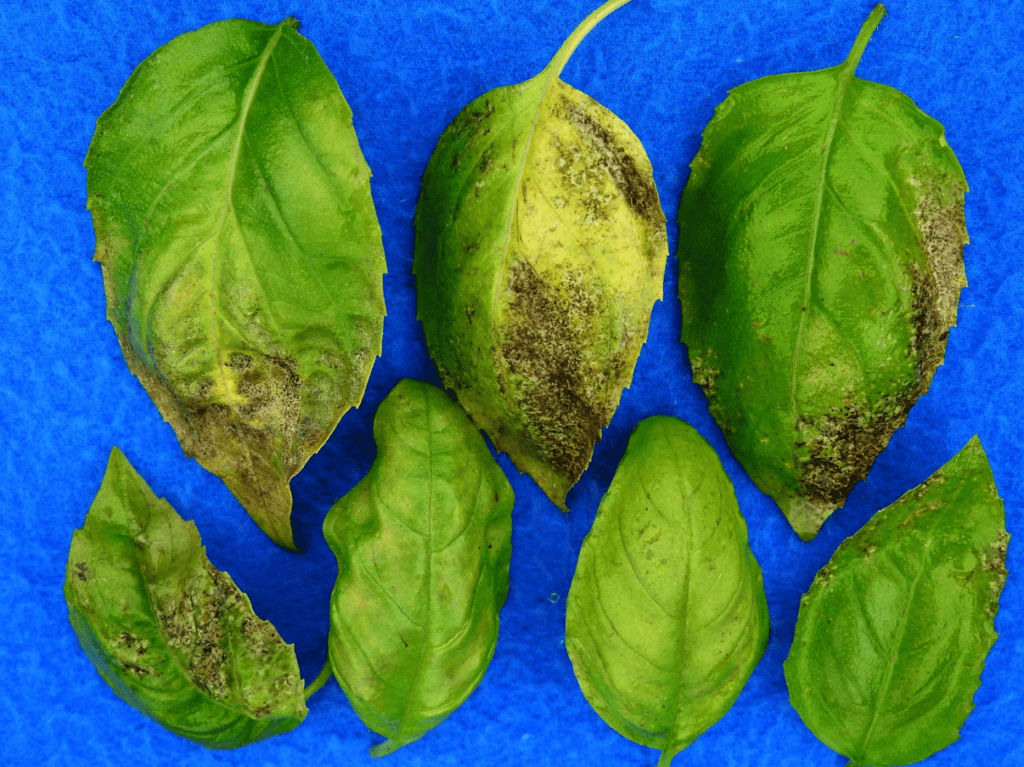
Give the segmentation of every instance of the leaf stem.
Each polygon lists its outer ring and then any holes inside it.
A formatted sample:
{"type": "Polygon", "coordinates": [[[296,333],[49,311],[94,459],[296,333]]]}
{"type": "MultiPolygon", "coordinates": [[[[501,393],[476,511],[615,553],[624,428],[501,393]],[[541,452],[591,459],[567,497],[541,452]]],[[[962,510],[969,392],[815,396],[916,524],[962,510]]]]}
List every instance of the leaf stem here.
{"type": "Polygon", "coordinates": [[[587,16],[575,29],[563,43],[545,69],[550,70],[550,74],[555,78],[559,77],[563,68],[578,46],[594,27],[612,12],[631,1],[629,0],[608,0],[587,16]]]}
{"type": "Polygon", "coordinates": [[[329,657],[318,675],[311,684],[307,686],[304,692],[304,700],[308,701],[312,695],[316,693],[333,675],[330,664],[329,657]]]}
{"type": "Polygon", "coordinates": [[[879,3],[875,7],[867,19],[862,26],[847,58],[845,64],[850,67],[852,71],[856,70],[860,60],[874,32],[882,19],[886,14],[886,9],[883,3],[879,3]]]}

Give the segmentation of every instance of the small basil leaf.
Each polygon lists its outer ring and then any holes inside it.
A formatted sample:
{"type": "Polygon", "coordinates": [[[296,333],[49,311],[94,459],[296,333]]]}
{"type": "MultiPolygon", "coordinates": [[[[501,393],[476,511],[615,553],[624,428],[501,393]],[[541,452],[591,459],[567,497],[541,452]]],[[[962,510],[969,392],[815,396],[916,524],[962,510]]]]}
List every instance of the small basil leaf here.
{"type": "Polygon", "coordinates": [[[769,628],[767,606],[760,568],[748,546],[747,531],[730,482],[711,446],[691,427],[675,418],[658,416],[644,420],[636,428],[583,546],[567,600],[566,647],[583,694],[600,716],[616,731],[635,742],[663,750],[660,764],[664,766],[730,709],[765,650],[769,628]]]}
{"type": "Polygon", "coordinates": [[[73,534],[64,587],[70,619],[81,645],[106,681],[121,698],[171,731],[211,748],[234,748],[293,729],[306,715],[302,683],[293,646],[285,644],[271,624],[255,616],[249,601],[228,576],[210,565],[193,522],[185,522],[164,499],[158,499],[117,448],[113,449],[103,481],[82,528],[73,534]]]}
{"type": "Polygon", "coordinates": [[[611,0],[587,17],[569,37],[546,68],[525,83],[493,89],[466,106],[443,133],[426,169],[417,210],[414,269],[417,279],[417,309],[431,354],[447,387],[455,391],[464,409],[521,470],[530,474],[554,503],[564,509],[566,494],[589,464],[594,446],[615,410],[647,336],[652,304],[661,297],[667,246],[665,223],[649,162],[640,142],[623,122],[594,100],[558,79],[563,67],[578,44],[597,23],[627,0],[611,0]]]}
{"type": "Polygon", "coordinates": [[[324,443],[345,411],[360,402],[372,365],[382,346],[384,254],[369,187],[370,172],[359,150],[348,105],[313,45],[298,34],[291,18],[275,26],[240,20],[219,22],[176,38],[140,63],[115,102],[100,118],[87,158],[88,201],[97,235],[96,259],[102,264],[110,318],[127,362],[176,433],[185,452],[222,479],[265,532],[278,543],[292,549],[290,480],[324,443]]]}
{"type": "Polygon", "coordinates": [[[856,66],[885,10],[879,5],[864,25],[846,62],[825,70],[765,77],[733,89],[705,130],[680,207],[680,295],[682,303],[682,339],[688,347],[694,381],[700,384],[733,452],[759,488],[773,497],[801,538],[810,539],[866,473],[919,396],[925,393],[943,356],[950,326],[955,324],[959,291],[966,284],[962,254],[967,237],[962,206],[967,183],[940,125],[893,88],[855,78],[856,66]]]}
{"type": "Polygon", "coordinates": [[[338,559],[339,575],[331,598],[329,656],[333,672],[366,726],[389,739],[370,752],[377,757],[416,740],[456,709],[479,684],[494,652],[498,634],[499,612],[508,592],[513,491],[475,426],[444,392],[424,383],[403,379],[380,405],[373,424],[378,454],[368,474],[330,509],[324,523],[324,536],[338,559]]]}
{"type": "Polygon", "coordinates": [[[971,709],[986,655],[995,641],[994,620],[1007,572],[1004,568],[1008,540],[1004,512],[985,453],[976,436],[956,456],[923,483],[874,516],[862,530],[844,542],[817,575],[802,600],[791,651],[784,668],[791,701],[805,723],[824,743],[859,765],[891,766],[915,763],[954,742],[971,709]]]}

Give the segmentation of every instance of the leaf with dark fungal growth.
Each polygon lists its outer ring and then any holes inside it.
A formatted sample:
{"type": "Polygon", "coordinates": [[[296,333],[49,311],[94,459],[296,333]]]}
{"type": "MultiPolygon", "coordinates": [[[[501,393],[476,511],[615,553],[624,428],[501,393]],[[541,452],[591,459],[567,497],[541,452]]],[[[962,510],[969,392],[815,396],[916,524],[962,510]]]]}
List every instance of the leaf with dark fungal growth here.
{"type": "Polygon", "coordinates": [[[275,27],[244,20],[222,21],[176,38],[139,64],[115,103],[101,116],[87,156],[89,205],[97,235],[95,259],[102,263],[109,315],[127,362],[175,431],[185,452],[222,479],[261,528],[280,545],[293,549],[290,480],[329,437],[344,412],[360,402],[372,365],[380,352],[384,312],[382,285],[385,261],[369,186],[370,172],[360,152],[347,103],[314,46],[296,32],[297,22],[289,18],[275,27]]]}
{"type": "Polygon", "coordinates": [[[508,592],[513,491],[477,428],[444,391],[424,383],[407,379],[400,382],[379,406],[372,428],[379,452],[368,474],[331,508],[324,522],[324,536],[338,560],[338,577],[331,597],[329,659],[334,674],[363,722],[388,740],[372,748],[371,755],[380,757],[420,738],[454,711],[482,681],[498,640],[499,612],[508,592]]]}
{"type": "Polygon", "coordinates": [[[879,5],[864,25],[845,63],[825,70],[765,77],[733,89],[705,130],[681,203],[679,257],[683,340],[687,344],[694,381],[704,388],[711,410],[733,452],[759,488],[774,498],[796,532],[808,541],[866,473],[919,396],[925,393],[944,354],[949,328],[955,323],[959,293],[966,282],[961,251],[967,240],[963,209],[967,181],[938,124],[894,88],[855,78],[856,67],[885,9],[879,5]]]}
{"type": "Polygon", "coordinates": [[[157,498],[119,450],[113,449],[103,481],[82,528],[73,533],[64,587],[70,620],[82,646],[102,676],[121,698],[171,731],[210,748],[234,748],[294,729],[306,715],[303,686],[293,646],[285,644],[273,626],[255,615],[249,601],[228,576],[209,563],[194,523],[184,521],[165,500],[157,498]]]}
{"type": "Polygon", "coordinates": [[[891,766],[915,763],[954,742],[971,709],[986,657],[997,637],[993,624],[1007,573],[1005,563],[1008,542],[1003,505],[979,439],[975,436],[956,456],[923,483],[874,516],[863,529],[842,544],[802,598],[793,643],[784,668],[792,704],[810,730],[828,746],[850,758],[853,765],[891,766]]]}
{"type": "Polygon", "coordinates": [[[485,93],[460,112],[441,137],[426,170],[416,214],[415,272],[417,280],[417,313],[444,384],[454,390],[466,411],[520,470],[529,473],[554,503],[565,510],[565,496],[589,464],[594,448],[628,384],[647,333],[653,303],[661,297],[667,246],[665,223],[649,162],[639,141],[622,121],[588,96],[559,80],[560,72],[577,45],[601,19],[628,0],[610,0],[585,19],[562,46],[548,66],[531,80],[485,93]]]}

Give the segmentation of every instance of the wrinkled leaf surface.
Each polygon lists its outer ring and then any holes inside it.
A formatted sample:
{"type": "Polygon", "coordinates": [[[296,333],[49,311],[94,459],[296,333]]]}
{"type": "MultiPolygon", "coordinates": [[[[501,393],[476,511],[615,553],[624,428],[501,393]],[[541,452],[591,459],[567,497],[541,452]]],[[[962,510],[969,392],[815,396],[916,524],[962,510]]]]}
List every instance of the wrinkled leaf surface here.
{"type": "Polygon", "coordinates": [[[986,656],[995,641],[994,619],[1007,573],[1004,566],[1008,541],[1003,508],[981,442],[975,437],[951,460],[926,481],[877,514],[860,532],[845,541],[821,570],[802,599],[793,644],[784,669],[792,703],[807,726],[827,745],[862,766],[883,767],[915,763],[954,742],[971,709],[986,656]]]}
{"type": "Polygon", "coordinates": [[[382,344],[384,256],[369,187],[370,172],[360,153],[347,103],[313,45],[298,34],[291,19],[274,26],[239,20],[216,23],[172,40],[140,64],[113,105],[101,117],[88,156],[88,201],[97,234],[96,259],[102,263],[110,317],[128,364],[177,434],[185,452],[222,478],[268,536],[292,549],[290,480],[332,432],[345,410],[359,403],[371,368],[382,344]]]}
{"type": "Polygon", "coordinates": [[[479,684],[493,655],[498,635],[499,611],[508,593],[513,491],[476,427],[442,390],[409,379],[401,381],[381,404],[373,422],[378,454],[368,474],[330,510],[324,523],[324,536],[338,558],[339,575],[331,598],[329,656],[333,671],[365,725],[389,739],[371,751],[380,757],[416,739],[453,712],[479,684]]]}
{"type": "Polygon", "coordinates": [[[712,411],[734,454],[758,486],[775,499],[800,537],[810,539],[866,473],[918,397],[927,390],[936,367],[942,362],[949,329],[955,323],[959,291],[966,284],[961,251],[967,239],[963,213],[964,175],[937,122],[920,111],[908,97],[890,87],[855,78],[854,71],[884,9],[879,5],[865,24],[846,62],[830,69],[768,77],[734,88],[707,127],[680,207],[680,290],[684,331],[694,378],[704,389],[712,411]]]}
{"type": "Polygon", "coordinates": [[[761,571],[748,546],[747,531],[730,482],[712,448],[692,427],[673,417],[646,418],[636,429],[583,545],[567,601],[566,646],[583,694],[601,717],[619,733],[634,741],[663,751],[660,764],[665,765],[729,710],[761,657],[767,643],[769,622],[761,571]]]}
{"type": "Polygon", "coordinates": [[[170,730],[210,748],[233,748],[293,729],[306,717],[303,687],[293,646],[285,644],[273,626],[255,615],[248,599],[226,574],[211,566],[193,522],[185,522],[164,499],[158,499],[117,448],[113,449],[103,482],[81,529],[73,533],[64,588],[70,619],[81,645],[106,681],[120,697],[170,730]]]}
{"type": "Polygon", "coordinates": [[[559,79],[563,66],[584,36],[605,16],[627,0],[611,0],[585,19],[541,73],[521,84],[494,89],[469,104],[445,130],[428,164],[417,209],[414,271],[417,278],[418,317],[423,323],[428,347],[444,381],[476,423],[563,509],[566,494],[588,465],[602,428],[609,423],[645,340],[653,303],[661,297],[667,250],[665,223],[649,162],[641,144],[626,125],[604,107],[559,79]]]}

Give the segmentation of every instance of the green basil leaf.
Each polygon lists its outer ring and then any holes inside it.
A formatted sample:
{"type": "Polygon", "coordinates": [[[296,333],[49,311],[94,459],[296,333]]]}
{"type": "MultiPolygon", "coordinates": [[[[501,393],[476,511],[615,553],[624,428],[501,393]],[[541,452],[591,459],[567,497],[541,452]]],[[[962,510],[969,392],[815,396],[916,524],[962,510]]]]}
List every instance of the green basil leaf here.
{"type": "Polygon", "coordinates": [[[329,655],[332,670],[360,718],[373,730],[389,739],[370,752],[379,757],[415,740],[454,711],[480,683],[493,654],[498,636],[499,612],[508,592],[513,491],[473,423],[443,391],[409,379],[401,381],[378,408],[373,425],[378,454],[368,474],[327,513],[323,534],[338,559],[339,575],[331,597],[329,655]]]}
{"type": "Polygon", "coordinates": [[[664,766],[730,709],[765,650],[769,631],[768,612],[760,568],[748,546],[747,531],[730,482],[711,446],[691,427],[675,418],[661,416],[645,419],[636,428],[583,546],[568,597],[565,642],[580,687],[593,708],[612,728],[632,741],[664,751],[659,764],[664,766]]]}
{"type": "Polygon", "coordinates": [[[864,528],[842,544],[802,598],[793,644],[784,669],[792,703],[806,725],[828,746],[850,758],[857,765],[891,766],[915,763],[954,742],[971,709],[986,655],[995,641],[994,619],[1007,573],[1004,566],[1008,541],[1003,506],[979,438],[974,437],[956,456],[923,483],[874,516],[864,528]]]}
{"type": "Polygon", "coordinates": [[[70,620],[82,646],[103,677],[121,698],[171,731],[211,748],[233,748],[294,729],[306,716],[303,687],[293,646],[285,644],[273,626],[255,615],[247,597],[227,575],[211,566],[194,523],[184,521],[165,500],[157,498],[119,450],[113,449],[103,481],[82,528],[73,534],[64,587],[70,620]]]}
{"type": "Polygon", "coordinates": [[[278,543],[292,549],[290,480],[324,443],[345,411],[360,402],[373,362],[380,353],[384,311],[382,284],[385,262],[369,185],[370,172],[359,150],[348,105],[313,45],[298,34],[291,18],[273,27],[240,19],[216,23],[175,39],[141,62],[116,101],[100,118],[88,156],[88,201],[97,235],[96,258],[103,266],[109,314],[129,366],[174,429],[185,452],[222,479],[265,532],[278,543]]]}
{"type": "Polygon", "coordinates": [[[878,5],[864,25],[846,62],[825,70],[765,77],[732,90],[706,128],[679,211],[682,338],[688,347],[694,381],[700,384],[733,452],[756,484],[776,501],[802,539],[809,540],[866,473],[942,363],[949,327],[955,323],[959,292],[966,283],[961,252],[967,239],[963,213],[964,175],[937,122],[921,112],[908,97],[890,87],[858,79],[853,75],[870,37],[885,11],[878,5]]]}
{"type": "Polygon", "coordinates": [[[610,0],[581,22],[545,69],[527,82],[492,90],[469,104],[443,133],[426,169],[417,210],[414,269],[417,278],[418,316],[445,386],[455,391],[462,406],[520,470],[529,473],[554,503],[563,509],[566,494],[588,465],[595,445],[614,412],[646,338],[653,303],[661,297],[667,246],[665,223],[649,162],[639,141],[622,121],[594,100],[558,79],[563,67],[579,43],[602,18],[628,0],[610,0]]]}

